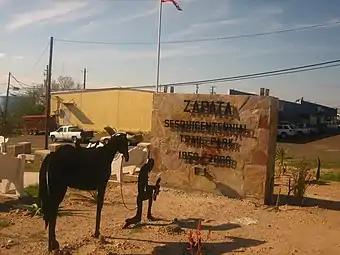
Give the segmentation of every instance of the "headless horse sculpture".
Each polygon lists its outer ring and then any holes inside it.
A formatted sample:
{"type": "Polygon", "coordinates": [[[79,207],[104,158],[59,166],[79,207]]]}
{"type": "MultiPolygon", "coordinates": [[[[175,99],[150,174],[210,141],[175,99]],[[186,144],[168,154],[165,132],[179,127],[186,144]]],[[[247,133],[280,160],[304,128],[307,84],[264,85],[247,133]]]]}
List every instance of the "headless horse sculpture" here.
{"type": "Polygon", "coordinates": [[[122,229],[128,228],[127,227],[132,224],[136,224],[140,222],[142,217],[142,208],[143,202],[144,200],[148,200],[148,207],[147,218],[150,220],[157,220],[151,215],[153,201],[156,201],[157,197],[158,193],[159,195],[160,186],[159,184],[162,178],[158,178],[155,185],[148,185],[148,174],[152,171],[154,164],[154,160],[150,158],[149,158],[147,163],[143,165],[140,171],[138,178],[138,184],[137,207],[137,211],[136,215],[132,218],[126,219],[125,224],[122,229]]]}

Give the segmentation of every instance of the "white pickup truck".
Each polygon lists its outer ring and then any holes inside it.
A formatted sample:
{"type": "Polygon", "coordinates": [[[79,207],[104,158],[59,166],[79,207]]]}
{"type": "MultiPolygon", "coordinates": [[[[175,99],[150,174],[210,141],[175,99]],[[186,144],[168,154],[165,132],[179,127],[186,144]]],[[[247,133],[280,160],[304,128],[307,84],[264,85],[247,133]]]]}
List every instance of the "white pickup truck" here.
{"type": "Polygon", "coordinates": [[[311,128],[309,127],[307,126],[309,125],[303,124],[294,124],[296,125],[292,125],[298,135],[309,135],[311,132],[311,128]]]}
{"type": "Polygon", "coordinates": [[[277,136],[284,139],[285,138],[295,136],[297,133],[295,129],[294,129],[292,125],[288,124],[279,124],[278,127],[277,132],[277,136]]]}
{"type": "Polygon", "coordinates": [[[81,129],[77,126],[60,126],[56,131],[50,132],[49,136],[50,138],[53,142],[58,141],[71,141],[75,143],[75,142],[79,141],[87,143],[88,142],[93,138],[93,131],[85,131],[81,129]]]}

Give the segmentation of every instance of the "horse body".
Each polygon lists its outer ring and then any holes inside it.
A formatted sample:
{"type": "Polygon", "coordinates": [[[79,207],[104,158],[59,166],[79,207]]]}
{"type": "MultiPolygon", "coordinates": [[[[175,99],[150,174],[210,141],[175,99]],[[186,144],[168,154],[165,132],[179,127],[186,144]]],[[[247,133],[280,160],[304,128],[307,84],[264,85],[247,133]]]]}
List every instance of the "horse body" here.
{"type": "Polygon", "coordinates": [[[111,165],[114,155],[108,153],[108,151],[103,147],[97,149],[93,148],[89,149],[83,148],[76,148],[71,145],[64,145],[59,149],[57,153],[52,154],[55,170],[53,170],[54,175],[50,177],[51,184],[55,180],[69,187],[84,190],[96,190],[105,181],[111,176],[111,165]]]}
{"type": "Polygon", "coordinates": [[[59,248],[59,244],[56,239],[55,234],[56,219],[59,206],[65,195],[68,187],[83,190],[97,190],[98,194],[96,220],[96,224],[94,236],[99,237],[100,220],[106,186],[111,174],[111,164],[114,157],[117,152],[123,153],[126,161],[129,161],[128,142],[125,135],[113,135],[110,141],[102,147],[98,148],[76,148],[71,145],[64,145],[55,152],[49,154],[44,160],[41,167],[39,177],[39,198],[45,222],[45,227],[49,226],[49,252],[59,248]]]}

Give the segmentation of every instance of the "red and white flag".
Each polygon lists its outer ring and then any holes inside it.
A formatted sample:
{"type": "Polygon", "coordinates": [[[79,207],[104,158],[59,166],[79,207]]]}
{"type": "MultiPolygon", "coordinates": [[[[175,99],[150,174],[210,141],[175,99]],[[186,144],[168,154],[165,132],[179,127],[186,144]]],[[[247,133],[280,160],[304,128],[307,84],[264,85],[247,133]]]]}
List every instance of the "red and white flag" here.
{"type": "Polygon", "coordinates": [[[177,9],[177,10],[182,11],[181,7],[179,5],[176,0],[160,0],[163,2],[161,3],[172,2],[177,9]]]}

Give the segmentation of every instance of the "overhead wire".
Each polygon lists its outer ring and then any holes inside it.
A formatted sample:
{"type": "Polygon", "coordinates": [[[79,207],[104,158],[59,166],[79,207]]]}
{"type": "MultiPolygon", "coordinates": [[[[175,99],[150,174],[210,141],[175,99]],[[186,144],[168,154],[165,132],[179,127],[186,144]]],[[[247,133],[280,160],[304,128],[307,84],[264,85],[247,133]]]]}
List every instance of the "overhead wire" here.
{"type": "MultiPolygon", "coordinates": [[[[263,72],[253,73],[242,75],[226,77],[201,80],[183,82],[173,83],[161,84],[161,86],[181,86],[200,85],[212,83],[226,82],[242,80],[260,78],[274,76],[289,74],[303,72],[316,70],[330,68],[340,66],[340,59],[328,61],[311,64],[282,69],[275,70],[263,72]]],[[[152,88],[156,86],[152,85],[143,85],[141,86],[136,86],[124,87],[127,88],[152,88]]]]}
{"type": "Polygon", "coordinates": [[[46,52],[50,44],[50,43],[49,41],[43,50],[40,56],[33,66],[33,69],[32,67],[31,71],[35,69],[42,59],[46,52]]]}
{"type": "MultiPolygon", "coordinates": [[[[335,25],[340,25],[340,21],[334,21],[332,22],[323,23],[307,26],[303,26],[296,28],[283,29],[257,33],[237,35],[233,36],[215,37],[206,38],[202,38],[183,40],[161,41],[162,44],[174,44],[185,43],[204,42],[224,40],[242,39],[247,38],[265,36],[269,35],[287,33],[296,32],[315,29],[335,25]]],[[[67,43],[91,44],[112,45],[153,45],[158,44],[155,42],[116,42],[94,41],[76,40],[72,40],[59,38],[55,38],[55,41],[67,43]]]]}
{"type": "Polygon", "coordinates": [[[11,76],[17,83],[22,89],[28,89],[32,88],[32,85],[29,85],[20,81],[12,74],[12,76],[11,76]]]}

